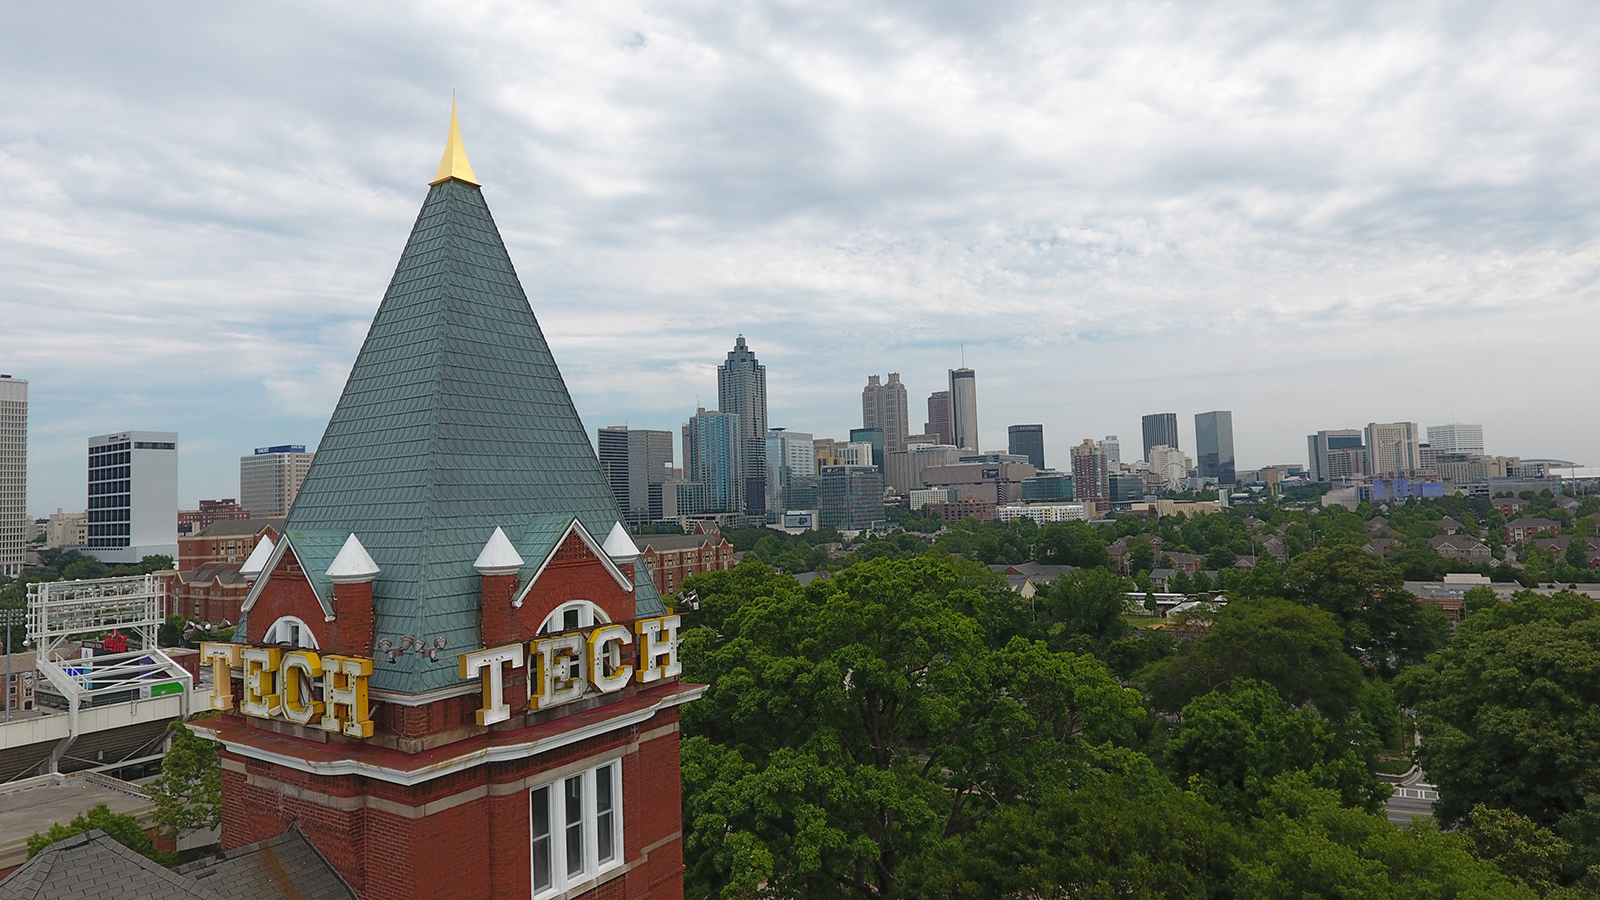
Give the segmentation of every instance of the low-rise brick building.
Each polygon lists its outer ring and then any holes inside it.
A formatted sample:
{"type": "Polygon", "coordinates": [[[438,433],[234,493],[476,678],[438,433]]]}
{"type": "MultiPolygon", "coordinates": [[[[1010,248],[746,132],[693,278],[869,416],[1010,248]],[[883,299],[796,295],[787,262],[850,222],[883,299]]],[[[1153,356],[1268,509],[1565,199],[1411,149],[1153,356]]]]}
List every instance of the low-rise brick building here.
{"type": "Polygon", "coordinates": [[[731,569],[735,564],[735,552],[733,546],[715,530],[696,526],[696,534],[685,535],[655,534],[635,536],[634,541],[639,547],[656,589],[664,596],[670,597],[678,591],[686,578],[696,574],[731,569]]]}

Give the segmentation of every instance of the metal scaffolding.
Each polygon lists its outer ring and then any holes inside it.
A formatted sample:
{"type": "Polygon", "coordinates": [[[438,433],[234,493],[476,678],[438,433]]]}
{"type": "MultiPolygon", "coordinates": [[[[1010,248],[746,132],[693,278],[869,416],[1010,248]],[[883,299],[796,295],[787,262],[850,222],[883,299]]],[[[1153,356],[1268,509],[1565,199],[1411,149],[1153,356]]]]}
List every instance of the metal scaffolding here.
{"type": "Polygon", "coordinates": [[[141,701],[179,697],[179,716],[188,717],[193,677],[158,648],[157,635],[163,622],[165,599],[164,583],[151,575],[30,584],[27,614],[28,644],[36,650],[35,665],[50,689],[40,694],[41,703],[49,692],[55,694],[69,715],[69,732],[52,751],[46,770],[53,773],[81,733],[81,711],[112,704],[132,703],[136,714],[141,701]],[[109,634],[125,636],[130,649],[68,659],[67,654],[74,639],[103,638],[109,634]]]}

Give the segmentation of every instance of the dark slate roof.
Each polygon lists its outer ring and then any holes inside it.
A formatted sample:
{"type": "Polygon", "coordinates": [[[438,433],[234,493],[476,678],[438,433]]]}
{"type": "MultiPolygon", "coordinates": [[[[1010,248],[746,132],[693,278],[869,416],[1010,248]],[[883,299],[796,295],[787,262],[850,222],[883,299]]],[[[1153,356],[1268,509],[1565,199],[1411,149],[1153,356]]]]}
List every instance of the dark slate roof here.
{"type": "Polygon", "coordinates": [[[355,900],[356,894],[297,827],[292,826],[289,831],[277,837],[226,852],[181,866],[175,871],[187,876],[223,900],[289,900],[355,900]]]}
{"type": "MultiPolygon", "coordinates": [[[[100,830],[96,829],[55,843],[41,851],[0,884],[0,900],[223,900],[189,879],[173,872],[127,848],[100,830]]],[[[258,897],[265,900],[273,895],[258,897]]]]}
{"type": "Polygon", "coordinates": [[[269,526],[281,534],[286,520],[282,517],[267,517],[241,520],[220,520],[213,523],[194,536],[210,538],[243,535],[256,535],[269,526]]]}
{"type": "MultiPolygon", "coordinates": [[[[283,530],[325,601],[330,593],[322,575],[348,533],[354,532],[382,571],[374,581],[376,638],[445,637],[449,653],[434,663],[414,654],[376,668],[372,687],[411,694],[458,683],[454,654],[480,645],[480,584],[472,563],[495,527],[529,526],[533,517],[576,516],[600,542],[622,517],[478,186],[451,179],[432,186],[283,530]]],[[[519,546],[525,561],[539,555],[519,546]]]]}
{"type": "Polygon", "coordinates": [[[724,543],[725,539],[721,535],[709,534],[683,535],[660,534],[635,535],[632,539],[641,551],[652,549],[658,552],[697,548],[707,545],[715,547],[724,543]]]}

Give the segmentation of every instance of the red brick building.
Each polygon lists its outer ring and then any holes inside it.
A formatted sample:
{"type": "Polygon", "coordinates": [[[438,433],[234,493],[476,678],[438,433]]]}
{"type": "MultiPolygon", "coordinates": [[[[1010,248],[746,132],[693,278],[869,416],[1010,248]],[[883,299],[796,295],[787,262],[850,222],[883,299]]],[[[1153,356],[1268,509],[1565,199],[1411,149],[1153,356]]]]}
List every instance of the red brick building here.
{"type": "Polygon", "coordinates": [[[735,564],[733,545],[714,530],[708,531],[697,525],[695,535],[640,535],[635,537],[655,587],[664,596],[672,596],[689,576],[705,572],[731,569],[735,564]]]}
{"type": "Polygon", "coordinates": [[[206,662],[217,674],[211,705],[227,713],[190,726],[222,743],[223,848],[242,847],[297,826],[361,898],[682,898],[678,708],[705,688],[678,683],[678,618],[666,607],[620,522],[622,517],[468,166],[454,120],[444,160],[281,535],[246,598],[235,643],[205,645],[206,662]]]}
{"type": "Polygon", "coordinates": [[[250,512],[231,498],[222,500],[200,500],[198,510],[179,510],[178,515],[178,531],[180,535],[197,534],[216,522],[246,520],[250,518],[250,512]]]}
{"type": "Polygon", "coordinates": [[[968,518],[974,518],[982,522],[995,520],[997,513],[997,507],[995,503],[968,496],[959,500],[940,503],[929,503],[924,507],[927,512],[946,521],[959,522],[968,518]]]}
{"type": "Polygon", "coordinates": [[[1536,517],[1529,517],[1525,516],[1507,523],[1505,530],[1507,539],[1513,542],[1520,542],[1544,533],[1559,533],[1560,523],[1553,520],[1536,517]]]}
{"type": "Polygon", "coordinates": [[[210,623],[236,623],[240,621],[243,603],[248,595],[252,574],[243,571],[246,562],[264,538],[269,542],[268,552],[280,537],[285,519],[219,520],[195,536],[180,536],[176,574],[168,583],[169,609],[173,614],[210,623]]]}

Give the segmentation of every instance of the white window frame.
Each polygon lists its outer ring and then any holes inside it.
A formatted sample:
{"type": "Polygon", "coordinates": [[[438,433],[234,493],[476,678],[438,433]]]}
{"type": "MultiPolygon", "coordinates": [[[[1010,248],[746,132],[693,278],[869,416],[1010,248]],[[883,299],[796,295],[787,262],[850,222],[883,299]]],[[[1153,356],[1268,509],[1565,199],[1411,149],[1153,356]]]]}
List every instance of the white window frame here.
{"type": "Polygon", "coordinates": [[[622,789],[622,760],[620,756],[593,767],[530,788],[528,796],[530,833],[530,886],[534,900],[556,897],[568,891],[593,889],[601,877],[625,864],[622,789]],[[578,824],[582,846],[582,870],[569,873],[567,852],[569,829],[566,799],[567,786],[575,780],[581,791],[581,818],[578,824]],[[599,830],[598,787],[602,779],[609,779],[611,792],[610,827],[612,838],[612,857],[604,862],[599,859],[599,830]],[[536,844],[541,841],[548,845],[549,885],[542,888],[538,885],[541,873],[536,870],[537,860],[536,844]],[[542,834],[534,833],[536,803],[545,803],[548,831],[542,834]]]}
{"type": "Polygon", "coordinates": [[[262,642],[268,644],[288,644],[298,648],[316,650],[320,649],[314,634],[304,621],[294,616],[282,616],[273,622],[264,634],[262,642]]]}
{"type": "Polygon", "coordinates": [[[553,635],[572,630],[589,628],[599,624],[608,624],[612,621],[606,611],[593,602],[585,600],[574,600],[558,607],[548,615],[538,630],[538,635],[553,635]],[[569,628],[564,622],[568,612],[577,612],[577,625],[569,628]]]}

